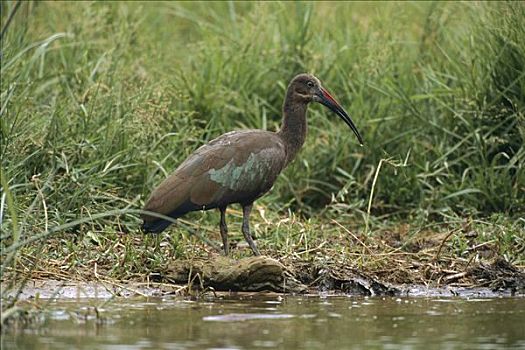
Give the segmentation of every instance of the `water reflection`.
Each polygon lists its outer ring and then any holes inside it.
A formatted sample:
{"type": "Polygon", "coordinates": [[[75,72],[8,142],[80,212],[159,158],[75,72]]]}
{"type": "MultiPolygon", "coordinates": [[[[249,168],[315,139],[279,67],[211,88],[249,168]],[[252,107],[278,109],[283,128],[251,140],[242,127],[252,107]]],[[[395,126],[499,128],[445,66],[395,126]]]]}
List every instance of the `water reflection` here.
{"type": "Polygon", "coordinates": [[[174,298],[153,299],[131,299],[112,301],[100,307],[101,302],[92,300],[53,303],[53,310],[43,323],[24,330],[13,331],[2,336],[2,348],[9,349],[196,349],[350,349],[377,348],[413,349],[508,348],[525,348],[525,298],[476,299],[404,298],[302,297],[250,296],[215,298],[197,301],[174,298]],[[97,305],[98,317],[94,311],[97,305]]]}

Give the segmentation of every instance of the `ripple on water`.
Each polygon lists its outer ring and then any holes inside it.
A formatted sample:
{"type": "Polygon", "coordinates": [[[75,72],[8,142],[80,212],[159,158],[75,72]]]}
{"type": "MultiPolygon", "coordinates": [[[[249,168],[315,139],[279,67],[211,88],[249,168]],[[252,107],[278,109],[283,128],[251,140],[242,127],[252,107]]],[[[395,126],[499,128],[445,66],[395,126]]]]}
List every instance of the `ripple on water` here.
{"type": "Polygon", "coordinates": [[[205,321],[232,322],[237,322],[250,320],[269,319],[288,319],[296,317],[290,314],[273,314],[251,313],[228,313],[230,314],[206,316],[202,318],[205,321]]]}

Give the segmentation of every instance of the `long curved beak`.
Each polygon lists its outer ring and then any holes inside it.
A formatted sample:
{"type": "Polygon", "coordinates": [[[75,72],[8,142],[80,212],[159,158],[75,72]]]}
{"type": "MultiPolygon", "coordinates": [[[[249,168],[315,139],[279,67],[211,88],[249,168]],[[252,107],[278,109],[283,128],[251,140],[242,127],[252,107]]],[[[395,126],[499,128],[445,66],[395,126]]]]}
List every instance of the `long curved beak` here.
{"type": "Polygon", "coordinates": [[[327,107],[335,113],[350,127],[357,137],[360,144],[363,145],[363,140],[360,134],[355,125],[350,117],[347,113],[340,105],[325,89],[321,87],[319,92],[315,96],[314,100],[318,102],[327,107]]]}

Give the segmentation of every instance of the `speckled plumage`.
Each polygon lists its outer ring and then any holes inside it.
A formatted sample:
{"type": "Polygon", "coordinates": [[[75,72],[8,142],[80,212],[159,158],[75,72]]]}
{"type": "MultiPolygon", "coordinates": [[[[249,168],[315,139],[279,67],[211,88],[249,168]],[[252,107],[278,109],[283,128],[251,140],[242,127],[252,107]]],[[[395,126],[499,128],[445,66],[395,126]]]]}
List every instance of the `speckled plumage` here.
{"type": "MultiPolygon", "coordinates": [[[[227,228],[225,218],[226,207],[237,202],[243,206],[243,219],[242,232],[255,255],[260,254],[249,232],[249,218],[253,201],[271,189],[279,173],[293,160],[305,141],[307,130],[306,112],[308,104],[313,101],[318,102],[328,107],[342,118],[352,129],[362,144],[361,137],[348,115],[321,85],[318,79],[309,74],[300,74],[293,79],[288,87],[283,107],[283,121],[281,129],[277,132],[258,130],[233,131],[222,135],[197,149],[167,178],[155,189],[145,204],[144,210],[162,214],[177,218],[191,211],[219,208],[221,215],[220,230],[226,255],[228,252],[227,228]]],[[[141,216],[144,221],[143,229],[148,232],[160,232],[170,225],[169,221],[145,214],[141,216]]]]}

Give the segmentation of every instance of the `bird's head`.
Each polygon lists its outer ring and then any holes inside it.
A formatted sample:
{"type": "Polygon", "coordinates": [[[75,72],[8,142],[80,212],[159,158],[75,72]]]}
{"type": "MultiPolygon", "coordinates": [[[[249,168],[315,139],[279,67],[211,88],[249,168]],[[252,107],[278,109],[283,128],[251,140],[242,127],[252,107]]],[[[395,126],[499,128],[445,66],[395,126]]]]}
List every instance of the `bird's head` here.
{"type": "Polygon", "coordinates": [[[322,85],[320,81],[314,76],[310,74],[299,74],[291,82],[287,91],[293,95],[293,100],[307,104],[312,101],[317,102],[327,107],[340,117],[351,129],[357,137],[361,145],[363,145],[363,140],[360,134],[352,120],[347,113],[322,85]]]}

